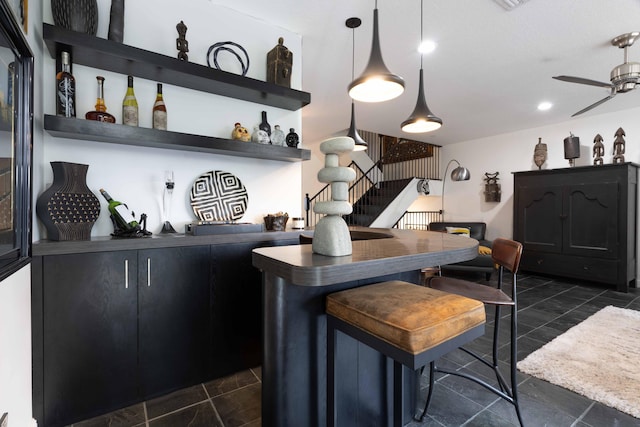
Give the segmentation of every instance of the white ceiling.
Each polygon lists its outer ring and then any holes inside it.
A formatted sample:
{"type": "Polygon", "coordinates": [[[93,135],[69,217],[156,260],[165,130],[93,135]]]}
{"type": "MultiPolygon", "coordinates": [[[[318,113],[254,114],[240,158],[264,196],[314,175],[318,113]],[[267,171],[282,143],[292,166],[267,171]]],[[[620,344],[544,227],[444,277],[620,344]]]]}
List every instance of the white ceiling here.
{"type": "MultiPolygon", "coordinates": [[[[607,89],[553,80],[551,76],[564,74],[608,82],[611,68],[623,62],[623,50],[611,45],[610,40],[620,34],[640,30],[640,0],[530,0],[509,12],[492,0],[424,0],[424,34],[438,43],[437,50],[423,59],[428,107],[445,122],[442,128],[430,134],[405,134],[400,129],[400,123],[410,115],[416,103],[420,57],[416,49],[420,36],[420,0],[378,0],[381,52],[388,68],[405,79],[405,93],[394,100],[376,104],[356,103],[357,128],[443,145],[567,121],[572,114],[608,95],[607,89]],[[547,112],[537,111],[537,104],[549,100],[555,106],[547,112]]],[[[354,16],[362,19],[362,24],[355,32],[355,76],[359,76],[368,61],[371,44],[374,0],[210,0],[300,34],[303,41],[302,91],[311,92],[311,104],[303,109],[303,138],[306,143],[312,143],[345,131],[349,124],[350,102],[347,92],[352,70],[352,31],[345,26],[346,19],[354,16]]],[[[640,106],[640,89],[616,97],[579,117],[613,112],[640,106]]],[[[640,62],[640,42],[629,49],[630,61],[640,62]]]]}

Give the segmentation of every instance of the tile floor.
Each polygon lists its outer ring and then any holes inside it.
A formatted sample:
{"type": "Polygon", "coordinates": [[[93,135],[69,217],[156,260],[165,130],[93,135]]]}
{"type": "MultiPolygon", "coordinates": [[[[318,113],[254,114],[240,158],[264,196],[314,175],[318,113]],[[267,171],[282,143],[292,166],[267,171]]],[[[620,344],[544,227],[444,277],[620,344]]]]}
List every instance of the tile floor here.
{"type": "MultiPolygon", "coordinates": [[[[228,377],[192,387],[93,419],[77,423],[73,427],[109,426],[114,427],[142,426],[149,427],[178,426],[251,427],[260,426],[260,369],[256,368],[228,377]]],[[[607,305],[640,310],[640,289],[633,289],[627,294],[587,282],[522,274],[518,277],[519,300],[519,360],[573,326],[607,305]]],[[[552,426],[565,427],[613,427],[640,426],[640,420],[590,400],[582,396],[521,373],[519,387],[521,407],[525,424],[529,427],[552,426]]],[[[411,422],[407,426],[484,426],[497,427],[518,425],[513,407],[472,382],[451,376],[443,376],[438,378],[428,416],[423,423],[411,422]]],[[[463,365],[474,368],[468,357],[456,350],[439,361],[440,366],[456,367],[463,365]]],[[[473,343],[480,352],[490,348],[490,339],[480,338],[473,343]]],[[[428,377],[423,376],[420,400],[424,402],[428,377]]],[[[492,312],[488,312],[487,338],[492,332],[492,312]]],[[[289,427],[301,427],[314,424],[301,419],[299,425],[289,427]]]]}

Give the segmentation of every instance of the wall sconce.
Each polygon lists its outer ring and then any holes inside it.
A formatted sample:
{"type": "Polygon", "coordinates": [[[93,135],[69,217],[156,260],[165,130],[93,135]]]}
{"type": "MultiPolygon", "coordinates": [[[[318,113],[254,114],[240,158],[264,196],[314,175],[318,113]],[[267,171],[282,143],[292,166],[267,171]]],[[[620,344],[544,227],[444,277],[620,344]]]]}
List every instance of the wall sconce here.
{"type": "Polygon", "coordinates": [[[466,168],[461,166],[458,160],[452,159],[447,164],[443,178],[442,189],[442,195],[441,197],[442,203],[440,212],[444,221],[444,207],[445,185],[447,176],[447,172],[451,164],[454,162],[459,166],[451,171],[451,180],[458,182],[459,181],[466,181],[470,179],[470,171],[466,168]]]}

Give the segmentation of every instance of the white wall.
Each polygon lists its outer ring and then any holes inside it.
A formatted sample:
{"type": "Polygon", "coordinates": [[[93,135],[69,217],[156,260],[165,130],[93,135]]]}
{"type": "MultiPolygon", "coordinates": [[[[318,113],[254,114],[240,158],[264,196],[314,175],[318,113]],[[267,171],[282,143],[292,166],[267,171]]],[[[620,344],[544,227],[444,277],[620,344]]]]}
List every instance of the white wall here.
{"type": "Polygon", "coordinates": [[[640,108],[636,108],[609,114],[597,115],[593,113],[555,125],[532,129],[465,142],[444,147],[442,154],[443,166],[452,158],[456,159],[471,171],[471,180],[462,182],[452,182],[447,179],[445,205],[446,220],[465,220],[484,221],[488,224],[487,235],[488,239],[499,237],[512,237],[513,215],[513,172],[537,169],[533,161],[533,153],[539,137],[548,145],[548,159],[542,168],[553,169],[570,167],[568,161],[564,159],[564,150],[563,139],[571,133],[580,138],[581,156],[576,162],[576,166],[593,165],[592,149],[594,137],[599,134],[603,137],[606,151],[603,163],[611,164],[614,136],[618,128],[622,127],[626,133],[625,161],[629,162],[640,163],[640,108]],[[491,173],[499,172],[502,195],[500,203],[484,202],[484,172],[491,173]]]}
{"type": "MultiPolygon", "coordinates": [[[[175,186],[170,220],[177,231],[184,232],[184,225],[196,220],[189,203],[189,191],[195,178],[209,170],[222,170],[235,174],[246,187],[249,198],[248,209],[241,221],[261,224],[263,215],[280,211],[288,212],[290,216],[301,216],[301,162],[295,163],[156,149],[55,138],[45,133],[42,143],[36,147],[38,161],[34,166],[34,198],[42,193],[52,182],[51,160],[89,164],[87,182],[90,189],[101,199],[102,211],[91,236],[105,236],[111,233],[112,228],[105,202],[99,192],[103,186],[114,198],[127,204],[138,216],[142,213],[148,214],[148,229],[157,234],[161,227],[161,207],[165,170],[174,170],[175,186]]],[[[301,37],[284,29],[273,27],[267,23],[204,0],[181,2],[170,0],[139,0],[125,3],[124,43],[176,58],[176,24],[182,19],[188,28],[186,38],[189,43],[189,61],[207,66],[206,53],[211,44],[222,41],[235,41],[246,49],[250,58],[248,77],[266,80],[266,55],[284,36],[285,44],[294,54],[292,85],[294,89],[301,89],[301,37]]],[[[261,120],[261,111],[266,111],[272,128],[278,123],[284,131],[292,128],[301,133],[301,111],[290,111],[232,99],[165,84],[162,88],[169,116],[168,129],[174,131],[229,138],[235,122],[240,122],[251,131],[261,120]]],[[[74,64],[73,73],[76,78],[78,119],[84,119],[84,113],[94,109],[96,90],[96,75],[105,76],[105,99],[108,110],[121,124],[121,104],[126,90],[127,76],[74,64]]],[[[140,113],[140,127],[151,127],[151,109],[156,95],[156,82],[135,77],[134,86],[140,113]]],[[[42,77],[44,114],[55,114],[53,83],[55,72],[55,60],[46,52],[42,77]]],[[[107,37],[110,1],[98,0],[99,10],[98,37],[107,37]]],[[[233,54],[220,53],[218,60],[223,70],[240,73],[240,68],[233,54]]],[[[35,221],[34,240],[46,238],[46,232],[36,216],[35,221]]],[[[49,1],[44,4],[44,22],[53,23],[49,1]]],[[[40,114],[38,125],[42,125],[40,114]]]]}

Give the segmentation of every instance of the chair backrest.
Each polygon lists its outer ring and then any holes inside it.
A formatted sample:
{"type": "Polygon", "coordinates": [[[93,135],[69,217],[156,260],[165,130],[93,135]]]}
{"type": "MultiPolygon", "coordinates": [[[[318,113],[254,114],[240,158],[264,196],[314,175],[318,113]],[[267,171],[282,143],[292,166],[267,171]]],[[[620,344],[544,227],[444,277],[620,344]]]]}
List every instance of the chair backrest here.
{"type": "Polygon", "coordinates": [[[514,274],[518,272],[522,251],[522,244],[516,241],[502,238],[496,238],[493,242],[491,255],[494,262],[510,271],[514,274]]]}

